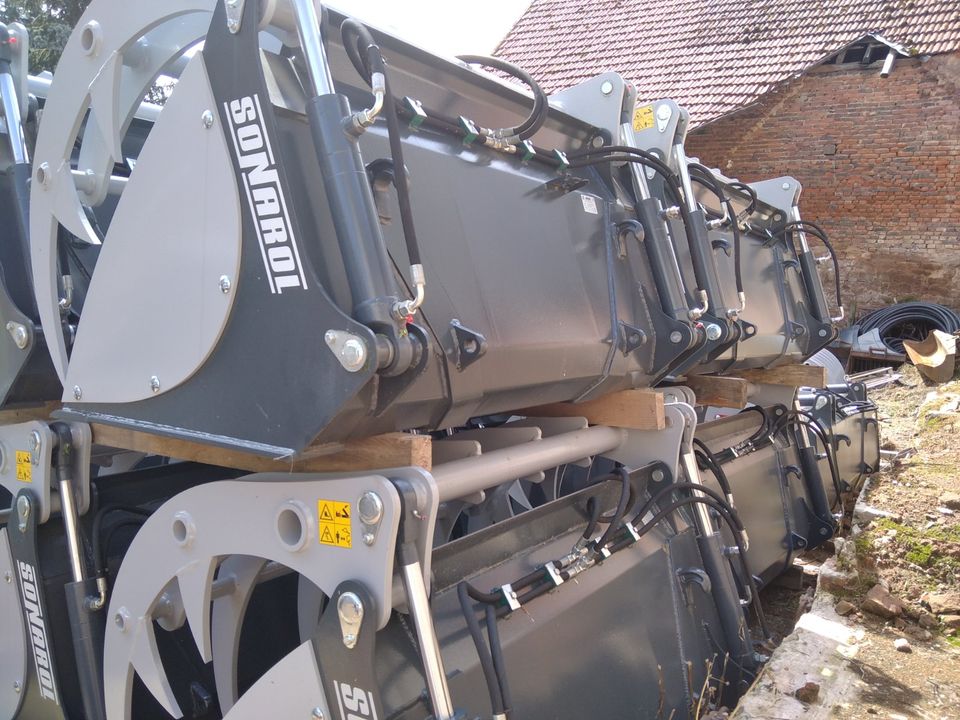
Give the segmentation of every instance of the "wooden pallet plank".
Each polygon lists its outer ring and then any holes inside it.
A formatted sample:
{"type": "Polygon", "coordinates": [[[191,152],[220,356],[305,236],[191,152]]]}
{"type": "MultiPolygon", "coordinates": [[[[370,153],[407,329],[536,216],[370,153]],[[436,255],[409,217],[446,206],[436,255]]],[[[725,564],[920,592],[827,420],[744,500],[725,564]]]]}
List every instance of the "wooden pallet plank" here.
{"type": "Polygon", "coordinates": [[[694,391],[699,405],[741,409],[747,406],[750,383],[746,379],[723,376],[689,376],[686,381],[686,385],[694,391]]]}
{"type": "Polygon", "coordinates": [[[17,424],[35,420],[49,420],[52,413],[61,408],[61,403],[57,402],[49,402],[34,406],[29,406],[7,409],[0,412],[0,424],[6,425],[11,424],[17,424]]]}
{"type": "Polygon", "coordinates": [[[515,411],[515,414],[533,417],[585,417],[590,424],[641,430],[663,430],[666,426],[663,393],[649,389],[631,389],[608,394],[593,400],[576,403],[569,402],[548,404],[515,411]]]}
{"type": "Polygon", "coordinates": [[[167,437],[126,428],[92,423],[94,444],[244,470],[251,472],[351,472],[395,467],[418,466],[431,469],[431,436],[393,433],[337,443],[310,447],[298,458],[276,459],[176,438],[167,437]]]}
{"type": "Polygon", "coordinates": [[[827,385],[827,371],[825,367],[799,364],[789,364],[769,369],[746,370],[737,372],[734,376],[744,379],[757,384],[765,384],[821,388],[827,385]]]}

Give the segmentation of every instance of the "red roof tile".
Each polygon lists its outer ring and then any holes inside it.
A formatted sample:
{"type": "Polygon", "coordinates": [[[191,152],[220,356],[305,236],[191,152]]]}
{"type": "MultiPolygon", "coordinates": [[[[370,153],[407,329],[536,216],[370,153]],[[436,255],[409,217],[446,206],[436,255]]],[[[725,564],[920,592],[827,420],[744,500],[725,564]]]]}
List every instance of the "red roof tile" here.
{"type": "Polygon", "coordinates": [[[669,97],[690,109],[692,124],[701,124],[748,105],[782,82],[801,73],[851,43],[871,34],[903,47],[912,54],[938,54],[960,50],[960,3],[956,0],[535,0],[498,47],[496,54],[522,66],[550,92],[566,88],[605,71],[614,70],[638,85],[641,101],[669,97]]]}

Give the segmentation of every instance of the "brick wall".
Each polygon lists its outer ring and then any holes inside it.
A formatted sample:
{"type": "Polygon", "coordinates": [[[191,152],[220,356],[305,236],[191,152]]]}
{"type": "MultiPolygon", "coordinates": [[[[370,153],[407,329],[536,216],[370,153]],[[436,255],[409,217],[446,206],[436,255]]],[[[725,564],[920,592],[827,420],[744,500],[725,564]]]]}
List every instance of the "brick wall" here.
{"type": "MultiPolygon", "coordinates": [[[[748,181],[790,174],[802,182],[801,208],[804,218],[822,224],[838,250],[846,306],[868,308],[911,299],[939,302],[960,309],[960,52],[922,60],[900,58],[889,78],[880,78],[878,63],[867,67],[843,65],[818,68],[765,96],[759,104],[696,131],[689,137],[688,153],[724,173],[748,181]]],[[[824,272],[824,284],[833,280],[824,272]]]]}

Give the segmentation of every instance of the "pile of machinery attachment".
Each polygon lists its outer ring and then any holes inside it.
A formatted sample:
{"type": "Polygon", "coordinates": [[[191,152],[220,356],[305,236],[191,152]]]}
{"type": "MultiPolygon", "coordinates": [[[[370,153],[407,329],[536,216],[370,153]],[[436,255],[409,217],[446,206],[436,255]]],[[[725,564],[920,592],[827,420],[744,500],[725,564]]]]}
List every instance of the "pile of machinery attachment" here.
{"type": "Polygon", "coordinates": [[[685,156],[688,113],[670,99],[638,105],[638,89],[611,72],[547,97],[527,72],[492,57],[441,58],[308,0],[93,0],[71,36],[54,76],[29,76],[27,31],[19,24],[0,29],[0,93],[5,121],[0,142],[0,521],[1,718],[116,720],[164,718],[424,719],[693,718],[735,703],[759,671],[769,637],[758,593],[801,553],[834,537],[844,502],[880,462],[878,417],[862,386],[803,362],[834,339],[842,312],[838,285],[825,294],[817,266],[834,255],[824,230],[799,215],[800,184],[790,177],[742,183],[685,156]]]}

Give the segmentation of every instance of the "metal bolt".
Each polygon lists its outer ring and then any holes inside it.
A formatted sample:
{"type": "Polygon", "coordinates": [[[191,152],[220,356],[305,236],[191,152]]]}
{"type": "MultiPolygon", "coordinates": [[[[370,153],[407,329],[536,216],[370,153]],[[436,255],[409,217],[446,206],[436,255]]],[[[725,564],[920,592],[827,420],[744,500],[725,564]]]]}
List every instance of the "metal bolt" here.
{"type": "Polygon", "coordinates": [[[30,448],[32,453],[35,453],[39,451],[41,446],[42,440],[40,433],[36,429],[30,433],[30,448]]]}
{"type": "Polygon", "coordinates": [[[722,334],[722,330],[718,324],[712,323],[708,323],[705,327],[705,333],[708,340],[713,341],[719,340],[722,334]]]}
{"type": "Polygon", "coordinates": [[[316,707],[312,710],[311,717],[315,720],[325,720],[325,715],[321,707],[316,707]]]}
{"type": "Polygon", "coordinates": [[[13,686],[14,691],[17,695],[21,692],[22,686],[21,688],[21,683],[18,681],[14,681],[13,686]]]}
{"type": "Polygon", "coordinates": [[[338,613],[340,618],[346,622],[353,623],[358,623],[362,621],[364,610],[362,602],[357,594],[350,592],[344,592],[338,600],[338,613]]]}
{"type": "Polygon", "coordinates": [[[365,344],[357,338],[350,338],[344,342],[340,352],[341,361],[347,370],[357,370],[363,367],[367,356],[367,350],[365,344]]]}
{"type": "Polygon", "coordinates": [[[818,331],[818,335],[821,337],[826,337],[827,335],[827,330],[825,329],[821,329],[818,331]]]}
{"type": "Polygon", "coordinates": [[[651,475],[652,479],[656,482],[660,482],[664,480],[665,476],[663,471],[659,469],[655,469],[651,475]]]}
{"type": "Polygon", "coordinates": [[[229,277],[225,275],[221,275],[219,279],[219,287],[221,292],[225,294],[229,293],[232,287],[231,281],[229,277]]]}
{"type": "Polygon", "coordinates": [[[230,19],[227,23],[228,29],[231,33],[236,33],[240,30],[240,25],[238,21],[234,19],[230,19]]]}
{"type": "Polygon", "coordinates": [[[790,185],[788,182],[784,182],[781,187],[782,187],[783,190],[789,190],[791,186],[790,185]]]}
{"type": "Polygon", "coordinates": [[[669,337],[670,341],[675,344],[680,343],[682,339],[682,334],[678,331],[673,331],[669,337]]]}
{"type": "Polygon", "coordinates": [[[4,573],[4,578],[5,582],[9,584],[10,583],[12,582],[12,573],[8,571],[4,573]]]}
{"type": "Polygon", "coordinates": [[[19,495],[16,504],[18,519],[18,528],[21,533],[25,533],[27,529],[27,522],[32,510],[32,504],[30,498],[25,495],[19,495]]]}
{"type": "Polygon", "coordinates": [[[375,543],[375,536],[372,532],[368,532],[363,534],[363,541],[366,545],[371,546],[375,543]]]}
{"type": "Polygon", "coordinates": [[[603,95],[610,95],[614,89],[612,82],[608,81],[604,81],[601,85],[600,89],[603,95]]]}
{"type": "Polygon", "coordinates": [[[128,616],[128,613],[125,608],[121,608],[114,614],[114,622],[116,626],[121,632],[125,632],[126,620],[128,616]]]}
{"type": "Polygon", "coordinates": [[[36,171],[36,180],[45,190],[48,186],[49,182],[50,167],[48,162],[43,162],[36,171]]]}
{"type": "Polygon", "coordinates": [[[6,323],[6,328],[10,334],[14,342],[19,349],[25,349],[29,343],[29,333],[27,329],[23,324],[12,321],[6,323]]]}
{"type": "Polygon", "coordinates": [[[204,128],[208,129],[212,127],[214,123],[214,116],[211,110],[207,109],[202,112],[201,117],[201,121],[204,128]]]}
{"type": "Polygon", "coordinates": [[[156,376],[150,376],[150,387],[153,393],[158,393],[161,387],[159,378],[156,376]]]}
{"type": "Polygon", "coordinates": [[[367,491],[361,497],[358,503],[358,511],[361,521],[366,525],[376,525],[382,519],[383,511],[383,504],[381,499],[378,494],[372,491],[367,491]]]}
{"type": "Polygon", "coordinates": [[[80,386],[76,384],[73,388],[73,392],[74,398],[79,401],[82,397],[82,390],[80,386]]]}

